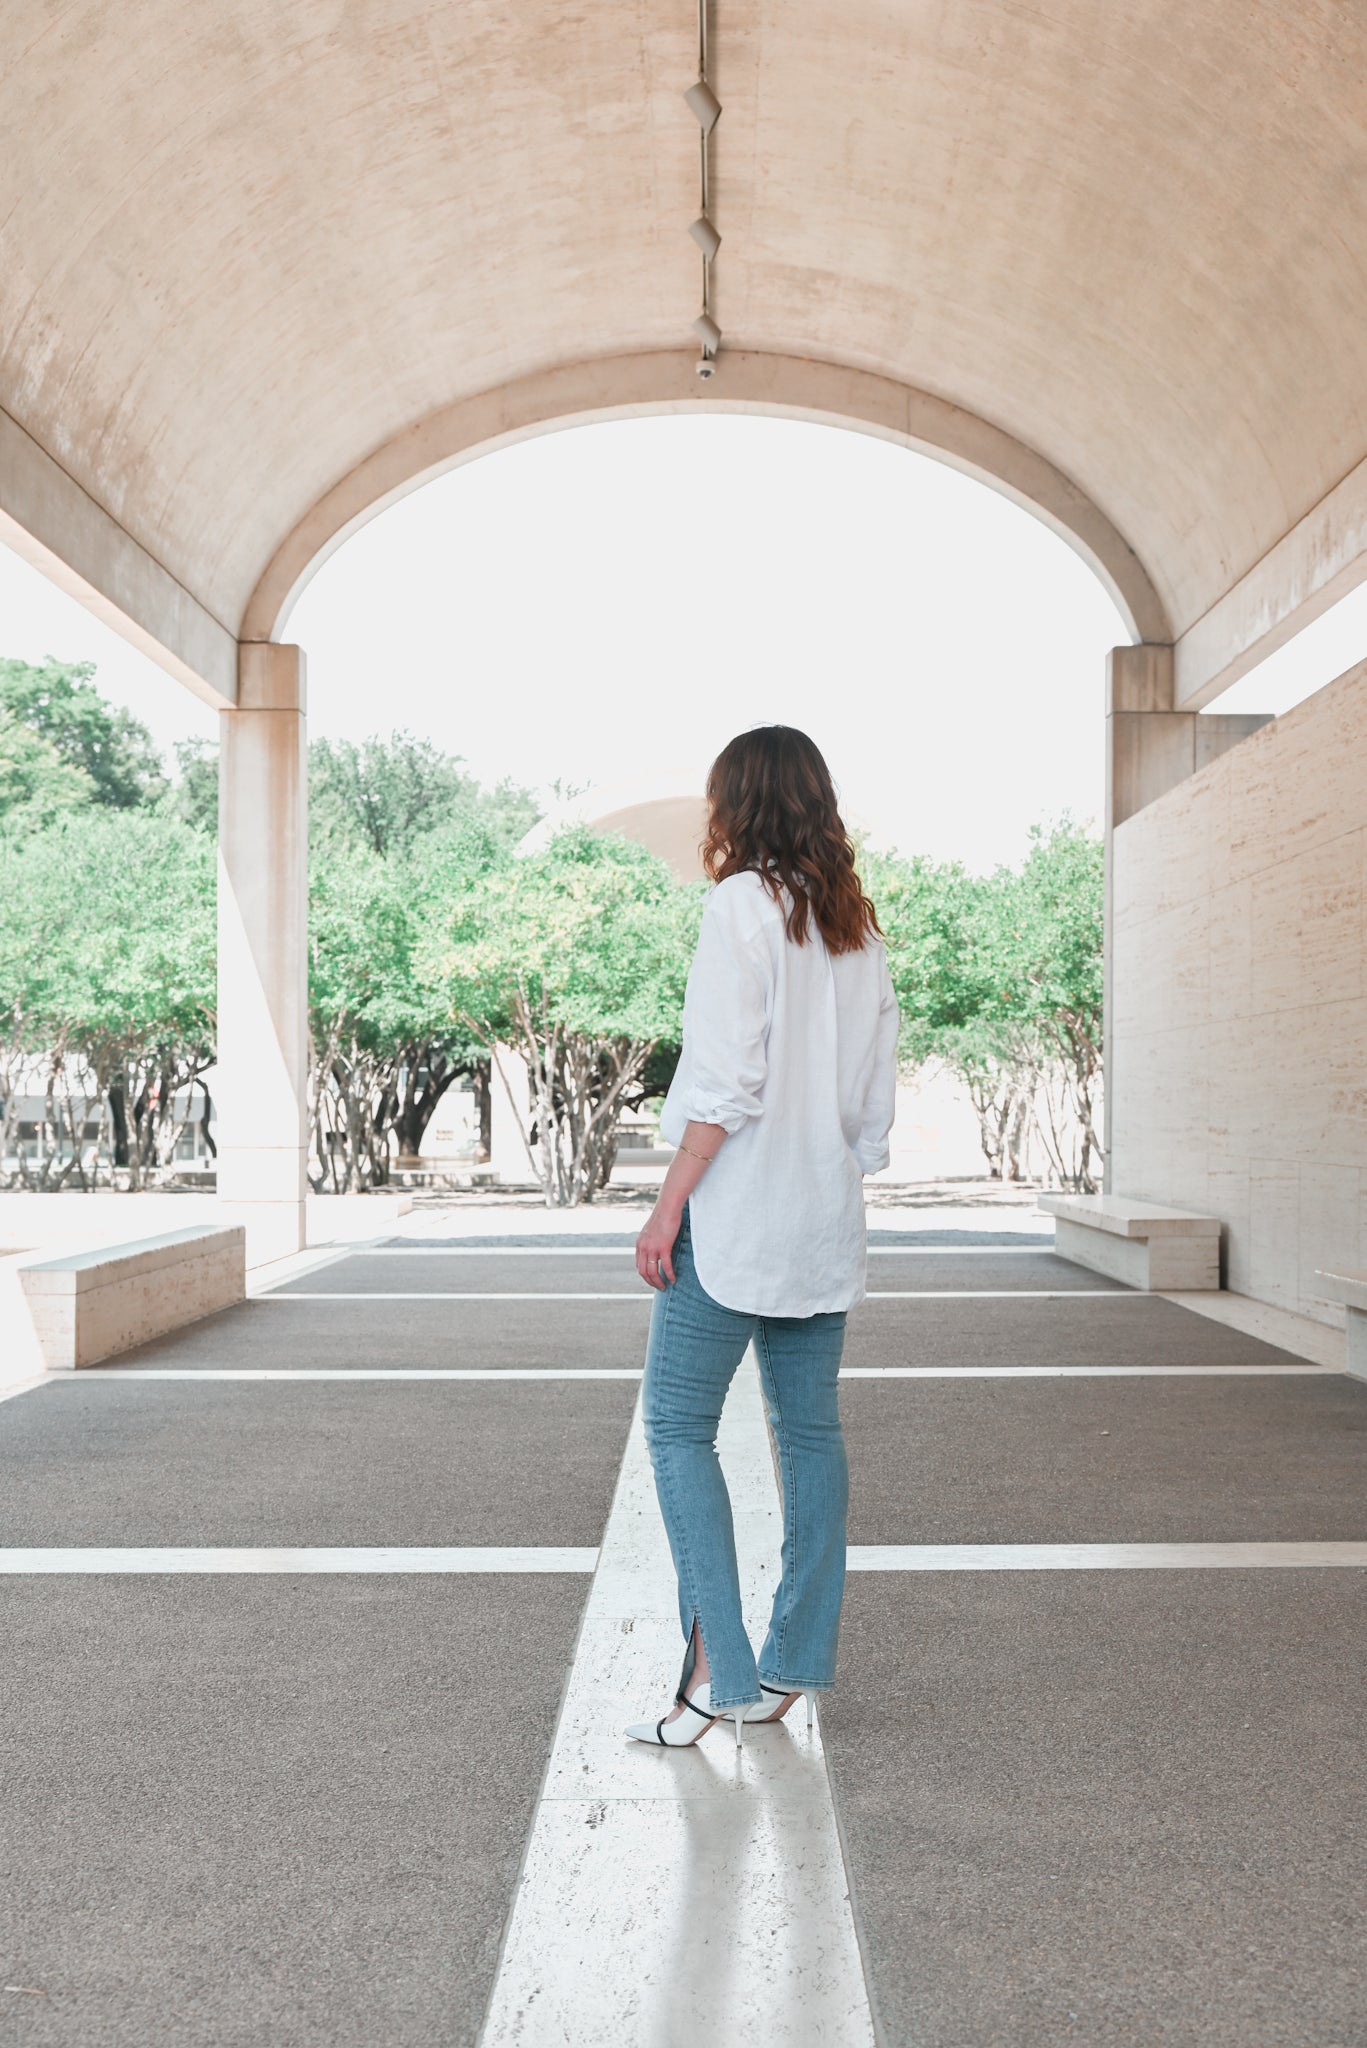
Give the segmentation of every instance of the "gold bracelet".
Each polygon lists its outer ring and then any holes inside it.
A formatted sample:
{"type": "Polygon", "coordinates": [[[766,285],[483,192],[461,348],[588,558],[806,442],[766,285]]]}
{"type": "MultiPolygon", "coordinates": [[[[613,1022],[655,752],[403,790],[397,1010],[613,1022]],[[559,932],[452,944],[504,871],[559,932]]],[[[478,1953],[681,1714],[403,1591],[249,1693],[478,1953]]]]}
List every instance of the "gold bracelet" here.
{"type": "Polygon", "coordinates": [[[713,1155],[702,1155],[691,1148],[681,1143],[676,1148],[677,1152],[682,1152],[698,1160],[705,1165],[712,1163],[713,1155]]]}

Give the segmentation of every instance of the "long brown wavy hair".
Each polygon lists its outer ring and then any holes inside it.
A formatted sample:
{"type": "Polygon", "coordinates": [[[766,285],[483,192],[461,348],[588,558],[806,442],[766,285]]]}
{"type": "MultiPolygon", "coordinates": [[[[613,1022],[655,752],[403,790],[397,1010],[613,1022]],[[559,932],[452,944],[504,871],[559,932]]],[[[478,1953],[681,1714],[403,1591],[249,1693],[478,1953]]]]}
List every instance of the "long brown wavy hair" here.
{"type": "Polygon", "coordinates": [[[879,929],[873,904],[862,888],[855,868],[855,850],[839,814],[833,782],[821,752],[804,732],[784,725],[764,725],[742,732],[721,751],[709,773],[706,790],[710,814],[701,856],[708,878],[716,883],[738,873],[754,871],[776,901],[787,892],[786,931],[798,945],[808,941],[812,919],[831,954],[859,950],[879,929]]]}

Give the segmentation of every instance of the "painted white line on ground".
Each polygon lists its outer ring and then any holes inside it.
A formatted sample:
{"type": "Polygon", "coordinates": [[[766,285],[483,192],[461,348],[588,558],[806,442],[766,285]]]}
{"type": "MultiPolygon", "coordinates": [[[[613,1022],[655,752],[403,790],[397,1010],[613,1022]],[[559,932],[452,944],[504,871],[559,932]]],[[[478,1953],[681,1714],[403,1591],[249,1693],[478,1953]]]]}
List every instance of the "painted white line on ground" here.
{"type": "Polygon", "coordinates": [[[1184,1377],[1342,1375],[1345,1368],[1297,1362],[1202,1366],[1180,1365],[961,1366],[949,1367],[892,1366],[882,1367],[841,1367],[840,1379],[892,1379],[1061,1378],[1180,1376],[1184,1377]]]}
{"type": "MultiPolygon", "coordinates": [[[[495,1301],[592,1302],[623,1301],[649,1302],[652,1293],[642,1285],[641,1290],[608,1292],[537,1290],[524,1291],[420,1290],[293,1292],[276,1291],[256,1298],[261,1301],[353,1302],[358,1301],[495,1301]]],[[[952,1290],[868,1290],[865,1300],[1020,1300],[1024,1299],[1149,1302],[1155,1297],[1126,1290],[1074,1288],[1055,1290],[974,1289],[952,1290]]]]}
{"type": "MultiPolygon", "coordinates": [[[[474,1258],[634,1258],[633,1244],[616,1246],[510,1245],[475,1245],[452,1243],[448,1245],[369,1245],[344,1248],[339,1256],[411,1258],[460,1256],[474,1258]]],[[[1029,1242],[1019,1245],[868,1245],[869,1257],[900,1256],[1056,1256],[1052,1245],[1029,1242]]]]}
{"type": "MultiPolygon", "coordinates": [[[[694,1748],[671,1753],[625,1741],[623,1724],[667,1711],[683,1650],[672,1568],[656,1504],[638,1411],[601,1550],[483,2035],[481,2048],[563,2048],[567,2042],[605,2048],[673,2048],[673,2044],[762,2040],[768,2048],[872,2048],[873,2034],[819,1731],[808,1732],[800,1711],[775,1728],[752,1729],[739,1753],[727,1728],[715,1728],[694,1748]]],[[[735,1509],[747,1623],[758,1642],[777,1577],[781,1517],[756,1373],[747,1358],[721,1421],[720,1448],[735,1509]]]]}
{"type": "Polygon", "coordinates": [[[104,1367],[44,1377],[85,1384],[109,1380],[124,1381],[157,1380],[184,1381],[320,1381],[324,1382],[371,1381],[491,1381],[638,1380],[643,1376],[641,1367],[625,1368],[361,1368],[357,1369],[261,1368],[152,1369],[104,1367]]]}
{"type": "Polygon", "coordinates": [[[899,1290],[867,1289],[865,1300],[917,1300],[921,1299],[972,1300],[990,1299],[1007,1301],[1030,1300],[1102,1301],[1111,1302],[1121,1301],[1140,1302],[1151,1300],[1155,1297],[1123,1288],[1099,1288],[1074,1287],[1065,1289],[1016,1289],[1004,1288],[982,1289],[899,1290]]]}
{"type": "Polygon", "coordinates": [[[505,1574],[588,1573],[596,1567],[597,1551],[591,1548],[315,1548],[89,1548],[0,1548],[0,1575],[65,1574],[295,1574],[383,1573],[390,1574],[505,1574]]]}
{"type": "MultiPolygon", "coordinates": [[[[640,1380],[642,1367],[612,1368],[136,1368],[100,1367],[81,1371],[45,1374],[5,1393],[45,1384],[95,1384],[107,1381],[245,1382],[452,1381],[517,1381],[640,1380]]],[[[1304,1363],[1202,1366],[1095,1366],[843,1367],[840,1379],[900,1379],[925,1380],[1179,1376],[1192,1378],[1228,1376],[1343,1376],[1344,1368],[1304,1363]]]]}
{"type": "Polygon", "coordinates": [[[402,1302],[422,1301],[443,1302],[458,1300],[496,1302],[634,1302],[644,1305],[650,1302],[653,1293],[643,1283],[637,1292],[540,1291],[498,1292],[454,1290],[351,1292],[278,1292],[258,1298],[259,1302],[283,1303],[288,1302],[339,1303],[387,1301],[402,1302]]]}
{"type": "Polygon", "coordinates": [[[1157,1569],[1312,1567],[1367,1568],[1367,1542],[1194,1542],[1130,1544],[850,1546],[847,1563],[851,1572],[1157,1569]]]}
{"type": "Polygon", "coordinates": [[[506,1245],[481,1246],[452,1243],[448,1245],[418,1245],[410,1246],[380,1245],[358,1249],[353,1255],[361,1257],[414,1259],[434,1257],[505,1258],[569,1258],[612,1258],[629,1261],[634,1260],[634,1245],[629,1243],[618,1246],[506,1245]]]}

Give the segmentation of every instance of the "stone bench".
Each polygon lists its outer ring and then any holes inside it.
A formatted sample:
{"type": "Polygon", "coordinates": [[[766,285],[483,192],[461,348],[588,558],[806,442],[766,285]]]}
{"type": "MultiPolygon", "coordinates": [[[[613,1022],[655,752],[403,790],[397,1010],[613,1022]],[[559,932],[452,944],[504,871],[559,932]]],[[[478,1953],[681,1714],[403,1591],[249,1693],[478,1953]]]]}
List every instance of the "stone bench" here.
{"type": "Polygon", "coordinates": [[[243,1227],[194,1226],[133,1242],[20,1266],[19,1277],[45,1366],[58,1369],[89,1367],[180,1326],[246,1299],[245,1231],[243,1227]]]}
{"type": "Polygon", "coordinates": [[[1348,1371],[1367,1379],[1367,1272],[1318,1270],[1316,1276],[1324,1285],[1324,1292],[1327,1298],[1343,1303],[1346,1307],[1346,1363],[1348,1371]]]}
{"type": "Polygon", "coordinates": [[[1220,1219],[1110,1195],[1042,1194],[1039,1207],[1055,1217],[1056,1252],[1070,1261],[1144,1291],[1218,1290],[1220,1286],[1220,1219]]]}

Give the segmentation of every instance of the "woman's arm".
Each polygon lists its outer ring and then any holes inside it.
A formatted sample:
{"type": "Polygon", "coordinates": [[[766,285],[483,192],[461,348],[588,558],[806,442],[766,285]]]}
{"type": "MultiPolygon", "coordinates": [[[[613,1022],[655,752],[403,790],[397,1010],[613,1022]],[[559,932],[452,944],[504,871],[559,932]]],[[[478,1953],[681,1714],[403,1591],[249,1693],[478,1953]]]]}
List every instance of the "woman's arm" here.
{"type": "Polygon", "coordinates": [[[882,967],[882,992],[876,1030],[873,1070],[863,1112],[860,1136],[854,1150],[862,1172],[867,1175],[883,1170],[889,1163],[889,1135],[895,1118],[897,1079],[897,1047],[900,1021],[898,1005],[885,958],[882,967]]]}
{"type": "Polygon", "coordinates": [[[729,1134],[721,1124],[690,1121],[668,1169],[652,1212],[636,1243],[636,1261],[639,1274],[652,1288],[661,1289],[675,1280],[671,1253],[681,1225],[684,1205],[729,1134]]]}

